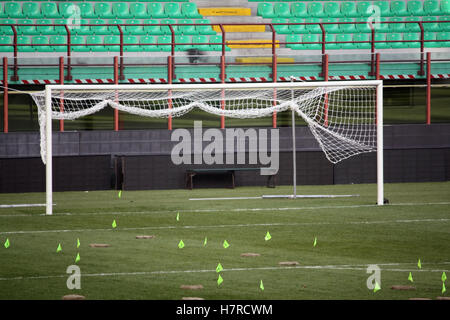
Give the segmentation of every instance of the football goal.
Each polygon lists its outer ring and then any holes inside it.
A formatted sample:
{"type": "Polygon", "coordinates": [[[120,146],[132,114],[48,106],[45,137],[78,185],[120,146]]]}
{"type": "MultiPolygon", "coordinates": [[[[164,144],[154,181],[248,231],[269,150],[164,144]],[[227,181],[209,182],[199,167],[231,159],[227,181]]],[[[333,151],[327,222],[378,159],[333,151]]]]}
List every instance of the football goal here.
{"type": "Polygon", "coordinates": [[[156,85],[149,84],[129,85],[47,85],[45,91],[33,93],[32,96],[38,107],[41,141],[41,157],[46,166],[46,213],[52,215],[52,119],[72,120],[95,113],[108,106],[121,111],[145,117],[177,118],[196,108],[221,117],[244,118],[268,117],[280,112],[291,111],[292,115],[293,165],[293,182],[294,192],[292,196],[296,198],[295,115],[300,116],[307,124],[328,160],[333,163],[337,163],[348,158],[362,153],[377,152],[377,204],[382,206],[384,201],[383,190],[383,85],[381,80],[367,81],[304,82],[225,84],[178,84],[156,85]]]}

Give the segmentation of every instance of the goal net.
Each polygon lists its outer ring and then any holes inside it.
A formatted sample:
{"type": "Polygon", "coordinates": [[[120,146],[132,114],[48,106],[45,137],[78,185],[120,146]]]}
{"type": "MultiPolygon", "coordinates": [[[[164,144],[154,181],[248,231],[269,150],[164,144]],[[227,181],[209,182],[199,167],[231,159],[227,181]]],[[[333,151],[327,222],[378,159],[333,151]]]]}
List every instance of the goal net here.
{"type": "Polygon", "coordinates": [[[277,83],[231,84],[147,85],[47,85],[45,91],[33,93],[32,96],[38,107],[41,141],[41,158],[48,165],[51,155],[51,125],[52,119],[72,120],[95,113],[104,108],[111,107],[120,111],[145,117],[174,118],[180,117],[196,108],[218,116],[237,118],[251,118],[268,117],[274,114],[289,110],[301,117],[308,125],[328,160],[335,163],[362,153],[377,151],[382,153],[382,81],[357,81],[353,82],[277,83]]]}

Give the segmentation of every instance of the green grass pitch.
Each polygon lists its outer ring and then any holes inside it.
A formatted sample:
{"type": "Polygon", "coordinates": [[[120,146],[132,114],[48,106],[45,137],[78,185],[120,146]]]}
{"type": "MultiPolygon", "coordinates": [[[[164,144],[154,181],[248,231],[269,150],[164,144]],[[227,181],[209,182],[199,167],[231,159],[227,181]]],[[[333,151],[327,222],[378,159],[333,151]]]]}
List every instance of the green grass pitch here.
{"type": "MultiPolygon", "coordinates": [[[[284,186],[273,189],[254,187],[241,188],[150,191],[123,191],[119,199],[117,191],[67,192],[54,194],[54,216],[44,216],[45,207],[13,208],[0,208],[0,299],[58,299],[67,294],[80,294],[89,299],[139,299],[178,300],[184,297],[199,297],[209,300],[245,299],[250,300],[353,299],[383,299],[436,298],[440,296],[449,296],[449,292],[442,293],[442,271],[450,275],[450,182],[385,184],[385,194],[391,204],[382,207],[376,206],[376,185],[298,186],[298,194],[359,194],[360,197],[324,199],[281,199],[193,201],[189,198],[226,197],[253,197],[268,194],[290,194],[291,187],[284,186]],[[80,253],[81,290],[68,290],[66,267],[75,264],[76,253],[80,253]],[[381,268],[381,290],[375,293],[367,288],[367,267],[372,263],[381,268]],[[392,290],[391,285],[412,285],[416,289],[411,291],[392,290]],[[216,268],[219,262],[224,267],[220,274],[225,281],[218,287],[216,268]],[[193,292],[180,286],[201,284],[204,288],[193,292]],[[109,248],[91,248],[90,243],[109,243],[109,248]],[[297,266],[279,266],[281,261],[299,261],[297,266]],[[136,239],[136,235],[155,235],[154,239],[136,239]],[[241,257],[242,253],[260,253],[258,257],[241,257]],[[184,249],[177,248],[181,239],[185,245],[184,249]],[[272,239],[264,240],[268,230],[272,239]],[[60,242],[63,251],[55,252],[60,242]],[[11,243],[7,249],[4,245],[6,239],[11,243]],[[414,282],[407,280],[411,271],[414,282]],[[224,239],[231,245],[223,248],[224,239]],[[259,289],[262,279],[265,290],[259,289]],[[421,258],[422,269],[416,265],[421,258]],[[111,227],[114,219],[118,227],[111,227]],[[318,245],[312,246],[316,236],[318,245]],[[79,237],[80,247],[76,246],[79,237]]],[[[0,194],[0,204],[45,203],[45,193],[0,194]]]]}

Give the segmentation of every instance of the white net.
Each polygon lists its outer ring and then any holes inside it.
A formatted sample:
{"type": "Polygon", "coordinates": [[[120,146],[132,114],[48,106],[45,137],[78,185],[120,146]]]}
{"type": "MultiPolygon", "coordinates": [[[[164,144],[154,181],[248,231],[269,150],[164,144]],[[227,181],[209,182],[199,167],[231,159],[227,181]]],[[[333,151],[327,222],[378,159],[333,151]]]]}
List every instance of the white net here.
{"type": "MultiPolygon", "coordinates": [[[[53,119],[72,120],[95,113],[108,106],[124,112],[146,117],[180,117],[196,108],[215,115],[236,118],[248,118],[269,117],[275,112],[281,112],[292,109],[305,120],[329,160],[334,163],[361,153],[376,151],[376,86],[357,86],[297,87],[247,88],[243,85],[238,88],[225,88],[215,89],[192,87],[179,89],[175,85],[169,89],[154,89],[150,87],[129,89],[76,89],[52,90],[51,106],[53,119]]],[[[38,107],[41,136],[41,156],[45,164],[45,111],[45,91],[31,94],[38,107]]]]}

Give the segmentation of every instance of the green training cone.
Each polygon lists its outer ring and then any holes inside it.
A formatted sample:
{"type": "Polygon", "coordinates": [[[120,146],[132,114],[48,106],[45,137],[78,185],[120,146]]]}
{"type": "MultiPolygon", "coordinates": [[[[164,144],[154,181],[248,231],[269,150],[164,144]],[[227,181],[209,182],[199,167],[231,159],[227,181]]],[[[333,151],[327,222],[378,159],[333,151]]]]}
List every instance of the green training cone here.
{"type": "Polygon", "coordinates": [[[77,239],[77,248],[81,247],[80,246],[80,241],[78,237],[77,239]]]}
{"type": "Polygon", "coordinates": [[[113,228],[116,228],[117,226],[116,220],[113,220],[112,225],[113,228]]]}
{"type": "Polygon", "coordinates": [[[10,247],[10,243],[9,238],[7,238],[4,244],[5,249],[6,248],[9,248],[10,247]]]}
{"type": "Polygon", "coordinates": [[[57,253],[62,251],[62,248],[60,243],[59,243],[57,248],[56,251],[57,253]]]}
{"type": "Polygon", "coordinates": [[[268,241],[272,238],[268,230],[265,236],[265,241],[268,241]]]}
{"type": "Polygon", "coordinates": [[[260,288],[263,292],[264,291],[264,287],[263,282],[264,281],[260,280],[260,288]]]}
{"type": "Polygon", "coordinates": [[[378,283],[379,282],[375,282],[375,286],[373,290],[374,294],[375,293],[380,290],[381,290],[381,288],[378,283]]]}
{"type": "Polygon", "coordinates": [[[442,282],[445,282],[447,278],[446,274],[447,273],[443,272],[441,278],[442,282]]]}
{"type": "Polygon", "coordinates": [[[408,278],[409,281],[412,282],[413,282],[413,279],[412,274],[410,271],[408,278]]]}
{"type": "Polygon", "coordinates": [[[203,245],[205,247],[207,244],[207,237],[205,237],[203,245]]]}
{"type": "Polygon", "coordinates": [[[223,279],[220,274],[219,274],[217,282],[218,287],[219,286],[223,283],[223,279]]]}
{"type": "Polygon", "coordinates": [[[420,270],[422,268],[421,261],[419,258],[418,263],[417,265],[420,270]]]}
{"type": "Polygon", "coordinates": [[[222,265],[220,264],[222,263],[218,263],[217,267],[216,268],[216,272],[218,273],[222,271],[223,269],[222,265]]]}
{"type": "Polygon", "coordinates": [[[184,248],[185,245],[183,241],[181,239],[178,245],[178,246],[180,249],[184,248]]]}
{"type": "Polygon", "coordinates": [[[79,262],[80,260],[80,255],[78,252],[77,255],[75,259],[75,263],[79,262]]]}
{"type": "Polygon", "coordinates": [[[228,240],[224,240],[223,245],[223,246],[225,249],[229,247],[230,246],[228,242],[226,241],[228,240]]]}

